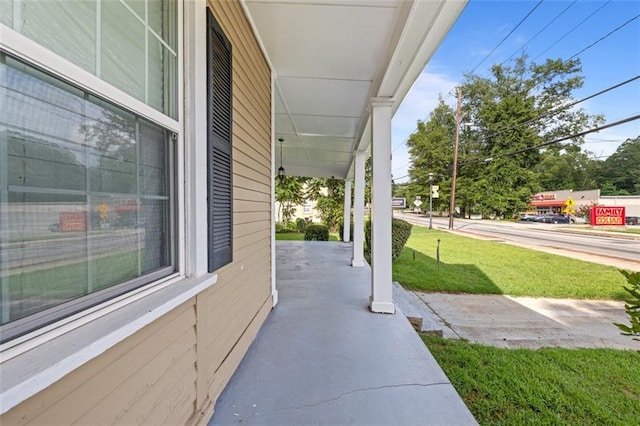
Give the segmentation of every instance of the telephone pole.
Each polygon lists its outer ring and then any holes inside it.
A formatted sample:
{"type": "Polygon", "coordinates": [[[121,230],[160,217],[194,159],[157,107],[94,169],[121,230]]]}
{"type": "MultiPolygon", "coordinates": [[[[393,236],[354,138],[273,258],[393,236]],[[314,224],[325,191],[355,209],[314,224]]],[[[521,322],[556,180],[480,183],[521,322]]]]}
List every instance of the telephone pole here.
{"type": "Polygon", "coordinates": [[[461,89],[459,86],[457,89],[457,103],[456,120],[455,143],[454,148],[453,171],[451,191],[449,214],[449,224],[448,229],[452,230],[454,224],[455,202],[456,183],[457,175],[458,150],[459,148],[459,138],[461,119],[461,108],[462,96],[461,89]]]}

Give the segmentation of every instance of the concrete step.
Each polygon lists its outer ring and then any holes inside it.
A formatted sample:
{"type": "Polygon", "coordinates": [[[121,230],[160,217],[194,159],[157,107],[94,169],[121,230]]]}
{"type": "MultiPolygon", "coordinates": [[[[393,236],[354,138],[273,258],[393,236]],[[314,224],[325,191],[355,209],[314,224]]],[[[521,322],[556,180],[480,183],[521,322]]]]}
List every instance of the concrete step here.
{"type": "Polygon", "coordinates": [[[393,296],[396,307],[410,322],[416,331],[442,337],[443,335],[443,328],[435,314],[431,310],[415,293],[405,290],[398,282],[393,282],[393,296]]]}

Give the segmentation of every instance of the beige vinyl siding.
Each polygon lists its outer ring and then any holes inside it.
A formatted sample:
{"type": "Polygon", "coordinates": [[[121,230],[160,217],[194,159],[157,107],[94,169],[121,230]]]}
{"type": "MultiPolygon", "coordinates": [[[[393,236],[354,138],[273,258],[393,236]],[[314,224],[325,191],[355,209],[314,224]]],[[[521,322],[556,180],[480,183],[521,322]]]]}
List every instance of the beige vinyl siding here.
{"type": "Polygon", "coordinates": [[[138,414],[149,414],[153,408],[143,397],[147,393],[160,396],[172,387],[163,389],[155,385],[163,380],[173,383],[185,382],[190,390],[187,394],[193,405],[195,401],[195,318],[194,299],[177,308],[124,341],[60,380],[45,390],[22,403],[1,417],[1,423],[9,425],[28,424],[72,424],[78,422],[85,424],[96,424],[117,423],[120,417],[128,412],[138,414]]]}
{"type": "Polygon", "coordinates": [[[233,60],[233,233],[233,261],[217,271],[218,282],[204,292],[186,302],[31,398],[15,407],[0,418],[1,424],[198,424],[208,421],[216,400],[240,362],[272,307],[271,282],[271,84],[270,70],[238,1],[209,1],[213,14],[232,44],[233,60]]]}
{"type": "Polygon", "coordinates": [[[223,1],[210,2],[210,6],[216,19],[232,44],[233,60],[233,129],[234,215],[233,262],[220,269],[218,283],[198,298],[198,329],[207,331],[198,335],[198,348],[204,348],[197,361],[207,373],[206,381],[198,384],[198,406],[205,414],[205,419],[212,412],[213,404],[237,367],[272,306],[271,293],[271,164],[271,84],[270,71],[239,2],[223,1]]]}

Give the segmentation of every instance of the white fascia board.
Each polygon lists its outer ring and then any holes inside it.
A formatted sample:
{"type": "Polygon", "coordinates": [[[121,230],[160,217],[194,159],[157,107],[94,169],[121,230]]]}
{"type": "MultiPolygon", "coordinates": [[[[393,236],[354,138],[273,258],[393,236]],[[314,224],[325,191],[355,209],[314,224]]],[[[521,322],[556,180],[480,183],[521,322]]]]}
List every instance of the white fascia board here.
{"type": "Polygon", "coordinates": [[[381,84],[377,96],[394,98],[393,113],[397,110],[402,101],[409,91],[467,4],[468,0],[441,0],[436,14],[433,13],[434,2],[415,1],[405,26],[381,84]],[[429,21],[429,25],[424,24],[429,21]]]}
{"type": "MultiPolygon", "coordinates": [[[[435,2],[415,1],[408,15],[406,23],[378,90],[377,96],[393,98],[392,115],[396,112],[405,97],[455,22],[466,6],[469,0],[442,0],[438,12],[434,18],[430,19],[435,2]],[[399,61],[403,57],[411,57],[412,61],[399,61]],[[432,21],[430,25],[424,26],[427,21],[432,21]]],[[[354,151],[371,151],[371,122],[369,117],[360,135],[361,135],[354,151]]],[[[354,163],[353,159],[348,175],[353,175],[354,163]]]]}

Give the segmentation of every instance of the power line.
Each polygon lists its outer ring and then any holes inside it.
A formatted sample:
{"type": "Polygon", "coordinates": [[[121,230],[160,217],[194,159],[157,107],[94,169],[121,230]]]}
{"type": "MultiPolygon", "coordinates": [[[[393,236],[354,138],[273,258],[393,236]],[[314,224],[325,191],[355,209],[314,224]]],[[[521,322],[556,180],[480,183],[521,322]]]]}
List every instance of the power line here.
{"type": "Polygon", "coordinates": [[[543,148],[555,144],[571,139],[577,138],[585,135],[603,130],[640,119],[640,114],[636,114],[636,115],[600,126],[595,127],[591,129],[547,142],[529,147],[507,153],[501,154],[481,160],[478,160],[465,163],[465,165],[479,163],[485,163],[492,162],[499,158],[509,157],[518,154],[535,149],[543,148]]]}
{"type": "Polygon", "coordinates": [[[570,103],[566,105],[552,109],[547,112],[529,120],[495,132],[486,138],[492,138],[501,134],[509,130],[514,130],[538,120],[551,116],[568,109],[574,106],[591,99],[623,86],[639,79],[640,79],[640,75],[636,75],[636,76],[602,90],[586,97],[570,103]]]}
{"type": "MultiPolygon", "coordinates": [[[[503,44],[506,40],[543,2],[545,0],[540,0],[520,21],[497,45],[493,48],[491,52],[484,57],[469,73],[471,74],[503,44]]],[[[405,140],[392,149],[392,153],[394,152],[402,146],[407,142],[410,136],[410,134],[405,140]]],[[[455,86],[451,89],[450,89],[444,101],[453,96],[452,91],[457,87],[455,86]]],[[[411,133],[415,133],[417,128],[411,133]]],[[[426,121],[426,119],[422,121],[426,121]]]]}
{"type": "Polygon", "coordinates": [[[612,1],[610,0],[608,1],[593,12],[579,23],[566,33],[550,46],[533,59],[534,62],[537,59],[557,44],[578,28],[589,19],[612,1]]]}
{"type": "Polygon", "coordinates": [[[543,3],[543,0],[540,0],[520,21],[489,53],[469,72],[471,74],[487,59],[491,56],[514,31],[543,3]]]}
{"type": "Polygon", "coordinates": [[[561,12],[539,31],[523,45],[519,48],[500,64],[501,65],[508,61],[515,55],[522,50],[528,45],[558,19],[569,9],[577,3],[577,0],[574,0],[571,4],[561,11],[561,12]]]}
{"type": "MultiPolygon", "coordinates": [[[[640,75],[633,78],[575,102],[569,104],[565,106],[554,109],[538,117],[497,132],[489,137],[493,137],[505,131],[514,129],[537,120],[548,117],[556,113],[560,112],[587,100],[605,93],[640,78],[640,75]]],[[[469,72],[472,73],[487,59],[491,56],[504,41],[542,4],[543,0],[540,0],[502,40],[469,72]]],[[[534,61],[558,43],[611,2],[611,0],[609,0],[589,15],[536,57],[534,61]]],[[[572,59],[599,43],[627,25],[639,17],[640,15],[637,15],[626,22],[564,61],[563,63],[572,59]]],[[[576,0],[562,11],[550,22],[527,42],[523,47],[527,45],[578,1],[576,0]]],[[[411,136],[418,128],[416,127],[413,132],[406,137],[403,141],[392,149],[392,153],[404,146],[411,136]]],[[[451,91],[455,90],[455,85],[448,93],[447,99],[452,96],[451,91]]],[[[501,63],[501,65],[515,55],[516,51],[511,56],[501,63]]]]}
{"type": "Polygon", "coordinates": [[[590,45],[586,47],[579,52],[570,57],[567,61],[572,59],[587,50],[599,43],[610,36],[614,33],[621,29],[625,26],[639,17],[640,17],[640,14],[639,14],[625,22],[625,23],[621,25],[615,29],[611,31],[606,35],[602,37],[590,45]]]}

